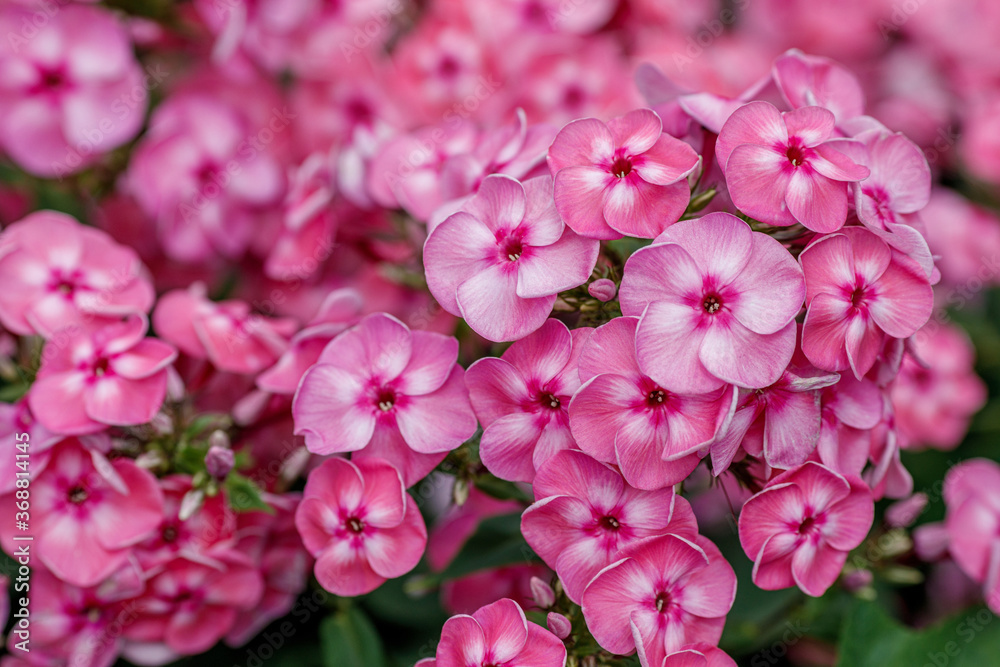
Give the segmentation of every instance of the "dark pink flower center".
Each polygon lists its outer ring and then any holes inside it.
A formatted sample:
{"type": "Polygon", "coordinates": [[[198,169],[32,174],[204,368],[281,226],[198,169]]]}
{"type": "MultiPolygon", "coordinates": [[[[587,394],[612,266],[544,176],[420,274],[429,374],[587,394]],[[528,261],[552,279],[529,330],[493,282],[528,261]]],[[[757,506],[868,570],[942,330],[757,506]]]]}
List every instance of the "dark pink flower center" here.
{"type": "Polygon", "coordinates": [[[102,377],[108,372],[109,368],[109,361],[106,357],[101,357],[95,364],[93,370],[93,374],[97,377],[102,377]]]}
{"type": "Polygon", "coordinates": [[[397,397],[394,391],[388,388],[383,388],[378,393],[375,400],[376,406],[383,412],[388,412],[394,408],[397,401],[397,397]]]}
{"type": "Polygon", "coordinates": [[[808,535],[816,530],[816,519],[812,516],[806,516],[800,524],[798,528],[798,533],[801,535],[808,535]]]}
{"type": "Polygon", "coordinates": [[[178,531],[176,527],[170,524],[166,524],[161,531],[161,538],[164,543],[172,543],[176,541],[178,537],[178,531]]]}
{"type": "Polygon", "coordinates": [[[520,259],[524,249],[520,238],[513,236],[509,236],[500,244],[500,259],[512,262],[516,262],[520,259]]]}
{"type": "Polygon", "coordinates": [[[647,394],[646,401],[648,407],[653,408],[661,407],[666,402],[668,398],[667,392],[659,388],[657,388],[652,390],[647,394]]]}
{"type": "Polygon", "coordinates": [[[89,495],[87,489],[81,485],[76,485],[69,490],[67,494],[67,498],[72,504],[81,505],[88,499],[89,495]]]}
{"type": "Polygon", "coordinates": [[[564,106],[570,109],[573,109],[581,106],[585,98],[585,93],[579,86],[570,86],[565,91],[563,97],[563,102],[564,106]]]}
{"type": "Polygon", "coordinates": [[[671,602],[671,598],[670,594],[664,591],[657,594],[655,601],[655,605],[657,612],[662,612],[668,608],[671,602]]]}
{"type": "Polygon", "coordinates": [[[59,92],[70,87],[70,82],[64,71],[61,67],[40,69],[38,82],[34,87],[36,92],[59,92]]]}
{"type": "Polygon", "coordinates": [[[866,292],[864,288],[859,286],[852,291],[850,298],[852,307],[856,308],[860,308],[865,305],[866,297],[866,292]]]}
{"type": "Polygon", "coordinates": [[[619,178],[623,178],[627,176],[631,173],[633,167],[631,159],[625,156],[620,156],[616,158],[611,167],[611,173],[619,178]]]}
{"type": "Polygon", "coordinates": [[[459,63],[452,56],[446,56],[439,62],[438,71],[442,78],[453,78],[459,74],[461,68],[459,63]]]}
{"type": "Polygon", "coordinates": [[[620,523],[615,516],[606,515],[601,517],[598,522],[600,527],[607,530],[617,531],[620,527],[620,523]]]}
{"type": "Polygon", "coordinates": [[[358,517],[352,516],[345,521],[346,528],[351,532],[355,534],[360,534],[364,532],[365,528],[364,522],[358,517]]]}
{"type": "Polygon", "coordinates": [[[805,157],[803,149],[800,146],[792,144],[787,148],[786,155],[792,166],[797,167],[801,165],[804,161],[805,157]]]}
{"type": "Polygon", "coordinates": [[[713,292],[704,296],[702,305],[705,312],[712,315],[716,314],[722,307],[723,303],[721,297],[713,292]]]}
{"type": "Polygon", "coordinates": [[[542,393],[539,398],[539,403],[544,407],[553,410],[558,410],[561,406],[561,402],[558,397],[551,393],[542,393]]]}

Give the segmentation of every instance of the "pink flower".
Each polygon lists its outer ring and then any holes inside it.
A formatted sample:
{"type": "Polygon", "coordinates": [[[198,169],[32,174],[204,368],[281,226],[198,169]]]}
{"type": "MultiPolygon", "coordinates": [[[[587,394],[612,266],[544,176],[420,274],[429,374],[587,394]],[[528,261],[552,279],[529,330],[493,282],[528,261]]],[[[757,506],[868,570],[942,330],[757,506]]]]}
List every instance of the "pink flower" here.
{"type": "Polygon", "coordinates": [[[844,225],[848,210],[847,183],[863,180],[870,174],[868,168],[857,164],[837,148],[844,140],[834,138],[834,115],[825,108],[810,106],[783,113],[768,102],[757,101],[742,106],[732,114],[721,129],[716,146],[717,159],[724,172],[733,203],[745,214],[766,223],[779,226],[789,226],[798,222],[814,232],[833,232],[844,225]]]}
{"type": "Polygon", "coordinates": [[[996,613],[1000,613],[1000,560],[997,556],[1000,551],[1000,467],[995,462],[984,459],[974,459],[955,466],[949,470],[945,478],[944,495],[947,511],[945,525],[949,539],[949,549],[952,556],[964,572],[975,581],[984,585],[984,594],[991,609],[996,613]]]}
{"type": "Polygon", "coordinates": [[[514,601],[505,598],[483,607],[471,615],[454,616],[446,621],[434,659],[426,659],[419,662],[419,667],[487,667],[493,665],[503,665],[507,667],[564,667],[566,659],[566,649],[562,642],[551,632],[532,622],[527,621],[523,611],[514,601]]]}
{"type": "Polygon", "coordinates": [[[835,582],[846,561],[848,552],[862,543],[872,524],[874,512],[872,493],[858,477],[840,475],[815,462],[807,462],[772,479],[764,489],[746,502],[739,517],[739,535],[744,551],[754,561],[753,582],[764,590],[776,590],[796,585],[808,595],[819,597],[835,582]]]}
{"type": "Polygon", "coordinates": [[[797,49],[790,49],[773,61],[772,75],[775,83],[784,98],[793,109],[811,106],[823,107],[833,113],[836,120],[841,122],[864,114],[864,91],[856,76],[845,68],[829,58],[805,54],[797,49]]]}
{"type": "Polygon", "coordinates": [[[639,109],[611,120],[607,125],[594,118],[575,120],[561,130],[549,149],[548,162],[555,179],[554,194],[557,210],[568,226],[582,236],[599,239],[615,239],[624,235],[645,238],[655,237],[680,218],[689,202],[690,190],[684,178],[699,165],[699,157],[689,145],[662,132],[661,118],[650,109],[639,109]]]}
{"type": "Polygon", "coordinates": [[[929,319],[933,306],[933,294],[926,275],[918,265],[864,228],[848,227],[837,233],[818,238],[803,251],[799,258],[806,277],[807,312],[802,335],[802,349],[809,361],[819,368],[832,371],[852,370],[859,380],[872,368],[887,335],[896,338],[906,338],[912,335],[929,319]]]}
{"type": "Polygon", "coordinates": [[[661,665],[667,655],[693,643],[717,644],[736,593],[736,578],[732,569],[714,544],[700,536],[693,542],[681,536],[668,534],[657,537],[650,537],[630,545],[621,555],[622,559],[603,569],[588,585],[583,595],[582,610],[590,631],[601,646],[612,653],[623,655],[637,649],[641,663],[648,665],[661,665]]]}
{"type": "Polygon", "coordinates": [[[701,393],[714,390],[727,383],[754,389],[775,383],[790,361],[795,348],[796,328],[793,320],[801,308],[805,290],[802,272],[788,252],[773,238],[751,230],[746,223],[732,215],[720,212],[674,224],[650,246],[636,251],[627,261],[620,294],[623,315],[641,316],[636,335],[636,351],[640,369],[667,390],[683,393],[701,393]]]}
{"type": "Polygon", "coordinates": [[[442,583],[440,591],[441,606],[449,613],[454,614],[470,613],[501,598],[509,598],[525,609],[531,609],[536,607],[530,585],[531,579],[539,577],[552,578],[552,571],[542,563],[533,563],[527,564],[517,564],[481,570],[442,583]]]}
{"type": "Polygon", "coordinates": [[[554,456],[542,467],[533,485],[537,501],[523,513],[522,532],[529,545],[559,576],[569,598],[579,603],[589,582],[604,568],[617,560],[622,550],[645,537],[674,533],[691,540],[697,538],[697,526],[689,504],[669,488],[644,492],[631,486],[610,466],[598,462],[580,451],[563,451],[554,456]]]}
{"type": "Polygon", "coordinates": [[[50,430],[67,434],[83,434],[101,431],[108,425],[138,425],[149,421],[157,413],[165,398],[167,385],[167,368],[176,358],[176,350],[170,345],[157,339],[144,337],[149,325],[144,315],[131,315],[126,320],[69,332],[64,340],[52,339],[43,350],[41,367],[27,397],[34,416],[50,430]]]}
{"type": "Polygon", "coordinates": [[[474,409],[484,430],[480,445],[480,454],[483,462],[494,475],[506,480],[530,482],[534,479],[536,470],[557,452],[574,447],[567,410],[570,400],[580,385],[576,367],[578,357],[591,330],[585,329],[570,330],[560,321],[550,318],[538,330],[510,346],[499,359],[490,357],[478,360],[467,370],[466,381],[474,409]]]}
{"type": "MultiPolygon", "coordinates": [[[[29,469],[32,478],[41,470],[48,459],[52,447],[64,438],[60,435],[52,432],[39,422],[31,413],[26,399],[22,399],[15,403],[0,403],[0,440],[15,443],[25,440],[29,443],[31,458],[29,469]]],[[[0,496],[16,489],[17,472],[23,470],[18,465],[19,459],[12,455],[0,462],[0,496]]],[[[102,452],[111,449],[111,441],[103,434],[90,437],[92,448],[102,452]]]]}
{"type": "Polygon", "coordinates": [[[135,600],[135,619],[124,627],[123,634],[126,640],[125,657],[138,664],[163,664],[181,657],[205,652],[220,640],[232,627],[239,613],[254,608],[260,601],[263,589],[261,574],[242,558],[235,558],[211,565],[177,558],[151,574],[143,594],[135,600]]]}
{"type": "Polygon", "coordinates": [[[414,568],[422,556],[427,540],[425,524],[413,500],[407,495],[400,473],[386,461],[368,458],[355,463],[339,458],[330,458],[308,476],[303,499],[295,513],[295,524],[308,551],[317,558],[315,574],[321,586],[336,595],[355,596],[371,592],[387,580],[401,576],[414,568]]]}
{"type": "MultiPolygon", "coordinates": [[[[40,660],[37,664],[58,665],[72,665],[76,667],[109,667],[115,662],[121,649],[121,632],[125,618],[133,619],[137,605],[129,599],[141,594],[144,584],[141,573],[133,566],[127,564],[96,586],[83,588],[67,584],[42,567],[32,572],[29,606],[32,621],[30,641],[31,655],[40,660]]],[[[11,648],[17,640],[12,632],[8,641],[11,648]]]]}
{"type": "Polygon", "coordinates": [[[426,331],[411,331],[402,322],[384,313],[376,313],[365,318],[356,326],[341,334],[325,348],[317,363],[306,372],[295,395],[293,406],[296,434],[305,436],[307,449],[320,454],[355,452],[354,457],[381,457],[399,468],[408,487],[420,479],[442,460],[446,452],[456,448],[476,431],[476,423],[463,377],[465,371],[457,364],[458,342],[453,338],[426,331]]]}
{"type": "MultiPolygon", "coordinates": [[[[8,36],[0,46],[0,145],[25,170],[42,177],[61,176],[75,172],[136,136],[143,122],[148,90],[124,25],[110,11],[73,4],[41,15],[45,20],[40,23],[38,9],[28,4],[6,3],[0,14],[0,32],[8,36]]],[[[150,82],[163,75],[158,71],[145,79],[150,82]]]]}
{"type": "Polygon", "coordinates": [[[450,313],[463,317],[474,331],[491,341],[509,341],[524,337],[541,326],[550,313],[559,292],[581,285],[587,280],[596,263],[600,243],[579,236],[565,227],[552,201],[552,180],[547,177],[531,179],[522,184],[508,176],[492,175],[485,178],[477,194],[464,205],[462,210],[446,219],[429,236],[423,249],[428,287],[441,306],[450,313]]]}
{"type": "Polygon", "coordinates": [[[802,359],[802,363],[793,363],[774,384],[759,390],[741,390],[737,408],[728,427],[712,445],[712,471],[717,476],[727,469],[741,447],[750,456],[762,457],[769,467],[786,469],[802,464],[809,458],[818,444],[821,428],[821,390],[837,383],[840,379],[839,375],[816,370],[802,359]]]}
{"type": "Polygon", "coordinates": [[[584,347],[580,360],[580,380],[584,382],[570,404],[570,427],[580,448],[599,461],[618,466],[629,485],[648,490],[668,487],[685,479],[701,460],[700,451],[709,445],[731,417],[736,397],[733,387],[721,387],[704,394],[680,394],[664,389],[640,370],[635,355],[635,334],[639,318],[622,316],[598,328],[584,347]]]}
{"type": "MultiPolygon", "coordinates": [[[[151,535],[160,521],[163,499],[154,477],[125,457],[109,462],[102,454],[87,450],[74,439],[69,439],[55,446],[48,464],[31,483],[31,499],[33,547],[40,562],[62,580],[80,587],[93,586],[121,567],[128,559],[134,545],[151,535]]],[[[13,555],[19,543],[15,541],[14,521],[0,527],[0,539],[6,552],[13,555]]],[[[15,492],[0,497],[0,506],[13,517],[16,510],[15,492]]]]}
{"type": "Polygon", "coordinates": [[[966,434],[972,416],[984,406],[987,400],[987,387],[974,371],[975,351],[967,336],[958,328],[943,323],[933,327],[927,326],[913,337],[913,354],[905,356],[897,379],[891,387],[890,394],[895,412],[901,448],[915,448],[927,445],[946,450],[956,447],[966,434]]]}
{"type": "Polygon", "coordinates": [[[588,286],[588,294],[602,302],[607,302],[613,299],[617,293],[617,287],[613,281],[609,279],[603,278],[591,282],[588,286]]]}
{"type": "Polygon", "coordinates": [[[0,281],[5,286],[0,292],[0,324],[15,334],[51,336],[58,328],[91,322],[102,316],[117,316],[148,311],[153,302],[154,293],[144,268],[134,250],[117,244],[103,232],[81,225],[68,215],[51,211],[39,211],[8,227],[0,238],[0,281]]]}
{"type": "Polygon", "coordinates": [[[294,320],[283,318],[268,318],[251,312],[249,304],[236,300],[213,302],[206,298],[206,289],[202,283],[194,283],[186,290],[174,290],[165,294],[160,298],[152,317],[154,327],[158,334],[177,346],[182,352],[196,359],[207,359],[219,370],[248,375],[257,373],[275,363],[288,347],[288,339],[299,326],[294,320]]]}

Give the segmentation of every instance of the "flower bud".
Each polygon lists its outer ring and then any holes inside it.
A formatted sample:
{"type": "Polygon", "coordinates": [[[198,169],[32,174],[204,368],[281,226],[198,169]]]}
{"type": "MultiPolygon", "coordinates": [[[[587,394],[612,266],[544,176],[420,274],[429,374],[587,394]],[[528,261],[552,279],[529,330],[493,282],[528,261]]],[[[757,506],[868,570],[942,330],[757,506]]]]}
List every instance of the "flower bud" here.
{"type": "Polygon", "coordinates": [[[603,278],[594,281],[588,285],[588,294],[602,302],[607,302],[614,298],[617,292],[617,289],[614,282],[609,279],[603,278]]]}
{"type": "Polygon", "coordinates": [[[547,626],[550,631],[560,639],[565,639],[570,635],[572,628],[571,622],[564,615],[552,612],[547,615],[547,626]]]}
{"type": "Polygon", "coordinates": [[[870,570],[864,569],[859,569],[851,572],[845,575],[842,582],[845,589],[851,592],[854,592],[870,586],[873,580],[873,576],[870,570]]]}
{"type": "Polygon", "coordinates": [[[227,447],[223,447],[218,445],[213,445],[209,449],[205,457],[205,463],[208,473],[213,477],[220,480],[225,479],[234,466],[235,462],[235,457],[233,451],[227,447]]]}
{"type": "Polygon", "coordinates": [[[551,586],[537,576],[532,576],[529,582],[530,588],[535,604],[541,609],[545,609],[551,607],[555,601],[555,594],[551,586]]]}
{"type": "Polygon", "coordinates": [[[922,493],[916,493],[908,498],[894,503],[888,507],[885,513],[885,520],[888,525],[894,528],[904,528],[913,524],[928,504],[928,498],[926,494],[922,493]]]}
{"type": "Polygon", "coordinates": [[[211,433],[208,443],[211,449],[216,447],[224,449],[228,449],[232,446],[229,437],[226,432],[220,429],[217,429],[211,433]]]}

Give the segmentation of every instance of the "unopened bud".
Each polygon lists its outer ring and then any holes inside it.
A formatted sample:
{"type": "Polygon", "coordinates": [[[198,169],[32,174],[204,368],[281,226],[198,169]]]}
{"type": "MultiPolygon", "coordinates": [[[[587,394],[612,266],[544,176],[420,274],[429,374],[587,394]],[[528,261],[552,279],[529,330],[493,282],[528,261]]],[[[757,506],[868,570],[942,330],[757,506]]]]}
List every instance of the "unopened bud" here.
{"type": "Polygon", "coordinates": [[[549,584],[536,576],[532,576],[529,582],[531,592],[536,606],[542,609],[546,609],[552,606],[555,601],[555,592],[549,584]]]}
{"type": "Polygon", "coordinates": [[[552,612],[547,615],[547,626],[550,631],[560,639],[565,639],[570,635],[572,628],[571,622],[564,615],[552,612]]]}
{"type": "Polygon", "coordinates": [[[617,292],[616,284],[611,280],[606,278],[602,278],[591,282],[588,286],[588,292],[592,297],[597,299],[602,302],[607,302],[614,298],[617,292]]]}
{"type": "Polygon", "coordinates": [[[211,476],[220,480],[225,479],[234,466],[235,462],[235,457],[233,451],[227,447],[223,447],[218,445],[213,445],[209,449],[205,457],[205,461],[206,469],[211,476]]]}

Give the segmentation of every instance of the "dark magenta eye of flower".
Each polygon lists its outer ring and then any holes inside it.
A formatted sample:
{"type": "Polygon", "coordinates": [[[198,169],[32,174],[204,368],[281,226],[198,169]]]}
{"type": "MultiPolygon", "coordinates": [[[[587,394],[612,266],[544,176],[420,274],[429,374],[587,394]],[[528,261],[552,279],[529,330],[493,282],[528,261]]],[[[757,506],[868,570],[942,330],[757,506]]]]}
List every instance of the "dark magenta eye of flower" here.
{"type": "Polygon", "coordinates": [[[559,409],[561,406],[561,402],[558,397],[550,393],[545,393],[540,396],[539,400],[542,405],[553,410],[559,409]]]}
{"type": "Polygon", "coordinates": [[[798,533],[801,535],[805,535],[813,531],[816,521],[814,517],[810,516],[804,519],[801,523],[798,529],[798,533]]]}
{"type": "Polygon", "coordinates": [[[163,542],[168,543],[172,543],[176,541],[178,537],[178,531],[176,527],[172,525],[167,525],[162,529],[161,534],[161,538],[163,542]]]}
{"type": "Polygon", "coordinates": [[[666,402],[667,394],[663,389],[654,389],[647,394],[647,404],[651,407],[657,407],[666,402]]]}
{"type": "Polygon", "coordinates": [[[865,302],[866,293],[864,287],[857,287],[851,294],[850,298],[852,307],[857,308],[861,307],[865,302]]]}
{"type": "Polygon", "coordinates": [[[620,527],[620,522],[614,517],[609,515],[601,517],[599,521],[599,525],[606,530],[618,530],[620,527]]]}
{"type": "Polygon", "coordinates": [[[714,314],[720,310],[722,306],[722,300],[718,295],[710,294],[704,297],[702,305],[704,310],[709,314],[714,314]]]}
{"type": "Polygon", "coordinates": [[[100,377],[104,376],[109,369],[109,359],[102,357],[97,362],[94,367],[93,372],[95,376],[100,377]]]}
{"type": "Polygon", "coordinates": [[[81,485],[77,485],[70,489],[67,495],[68,500],[73,504],[80,505],[88,499],[89,495],[86,489],[81,485]]]}
{"type": "Polygon", "coordinates": [[[358,517],[351,517],[346,520],[345,524],[349,531],[356,534],[360,534],[364,532],[365,526],[364,522],[358,517]]]}
{"type": "Polygon", "coordinates": [[[804,153],[801,147],[794,145],[792,145],[787,148],[786,155],[791,164],[796,167],[802,164],[804,160],[804,153]]]}
{"type": "Polygon", "coordinates": [[[381,411],[386,412],[392,410],[396,403],[397,399],[395,392],[389,389],[382,389],[378,394],[376,400],[376,405],[381,411]]]}
{"type": "Polygon", "coordinates": [[[669,593],[665,592],[659,592],[655,599],[655,604],[657,612],[662,612],[669,607],[671,599],[669,593]]]}
{"type": "Polygon", "coordinates": [[[500,256],[511,262],[515,262],[519,260],[523,252],[523,245],[520,239],[515,237],[509,237],[501,244],[501,249],[500,256]]]}
{"type": "Polygon", "coordinates": [[[632,163],[629,158],[622,156],[615,159],[611,167],[611,173],[619,178],[623,178],[629,175],[632,170],[632,163]]]}

